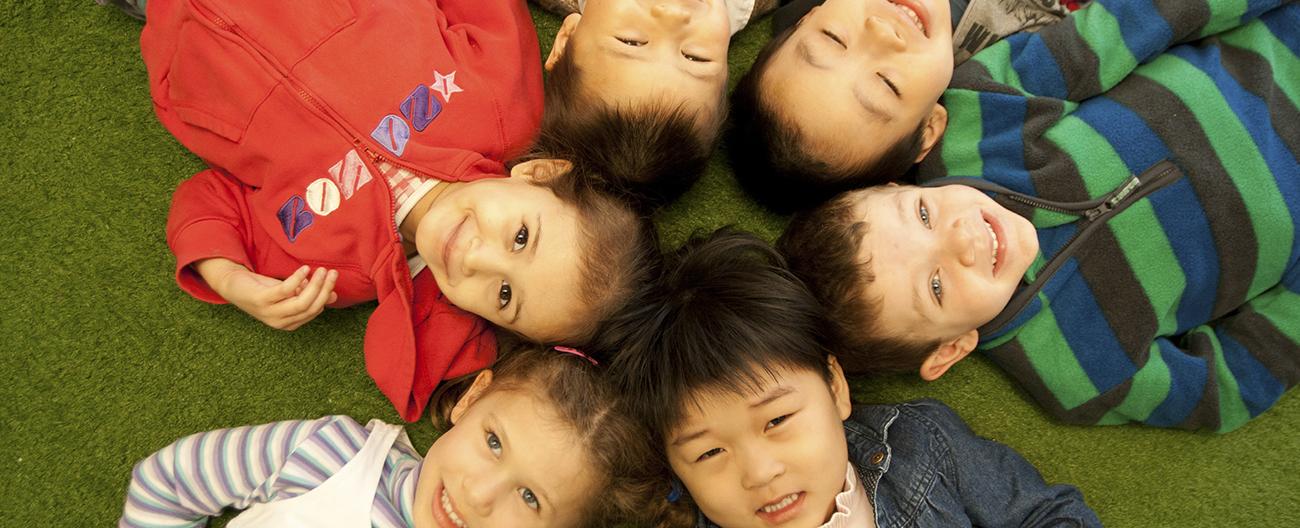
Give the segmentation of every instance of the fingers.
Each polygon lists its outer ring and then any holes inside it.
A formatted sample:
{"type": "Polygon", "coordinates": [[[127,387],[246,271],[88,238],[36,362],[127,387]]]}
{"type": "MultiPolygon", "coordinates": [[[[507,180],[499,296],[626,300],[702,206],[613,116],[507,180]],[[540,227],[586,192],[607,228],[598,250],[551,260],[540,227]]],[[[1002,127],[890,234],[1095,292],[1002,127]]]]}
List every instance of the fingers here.
{"type": "MultiPolygon", "coordinates": [[[[296,296],[301,291],[304,281],[308,278],[308,274],[310,270],[309,266],[304,265],[299,268],[292,274],[288,277],[284,279],[274,291],[277,296],[276,301],[296,296]]],[[[318,267],[318,272],[324,269],[318,267]]]]}
{"type": "Polygon", "coordinates": [[[297,289],[298,293],[277,303],[275,310],[280,318],[282,323],[276,327],[288,330],[293,330],[313,319],[323,311],[326,304],[337,300],[337,295],[333,290],[338,278],[338,272],[334,270],[327,270],[323,268],[319,268],[297,289]]]}

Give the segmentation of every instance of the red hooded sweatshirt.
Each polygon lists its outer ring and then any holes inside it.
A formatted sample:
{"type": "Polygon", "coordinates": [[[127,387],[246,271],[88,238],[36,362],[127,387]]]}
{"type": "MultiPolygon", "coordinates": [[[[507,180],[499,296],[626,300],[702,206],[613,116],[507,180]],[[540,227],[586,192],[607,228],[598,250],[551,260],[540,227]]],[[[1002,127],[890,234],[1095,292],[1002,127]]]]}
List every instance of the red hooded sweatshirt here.
{"type": "Polygon", "coordinates": [[[212,167],[182,182],[175,192],[167,226],[167,242],[177,258],[176,276],[181,288],[202,301],[224,302],[189,265],[203,258],[224,257],[266,276],[284,278],[304,264],[339,270],[334,308],[378,299],[365,334],[367,371],[406,421],[419,419],[437,383],[487,367],[495,357],[495,340],[485,321],[448,303],[427,269],[412,280],[394,220],[395,200],[376,164],[387,161],[426,177],[458,182],[505,175],[504,161],[527,148],[539,127],[542,105],[540,54],[535,29],[523,0],[273,0],[150,0],[141,45],[156,113],[166,128],[212,167]]]}

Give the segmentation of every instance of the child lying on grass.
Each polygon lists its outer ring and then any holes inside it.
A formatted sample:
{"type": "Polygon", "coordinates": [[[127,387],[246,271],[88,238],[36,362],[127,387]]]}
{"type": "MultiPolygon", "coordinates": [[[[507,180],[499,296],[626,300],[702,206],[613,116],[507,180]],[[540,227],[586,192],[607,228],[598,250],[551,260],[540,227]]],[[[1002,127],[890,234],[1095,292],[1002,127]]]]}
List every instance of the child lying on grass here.
{"type": "Polygon", "coordinates": [[[830,308],[848,370],[859,372],[911,371],[935,380],[976,347],[983,349],[1053,415],[1075,424],[1114,424],[1136,421],[1158,426],[1231,431],[1266,410],[1300,379],[1300,241],[1300,58],[1300,6],[1293,2],[1200,2],[1100,0],[1039,33],[1017,35],[986,50],[960,69],[944,99],[951,108],[948,138],[919,166],[923,187],[893,186],[848,192],[792,222],[779,244],[795,270],[830,308]]]}
{"type": "Polygon", "coordinates": [[[481,373],[444,418],[454,424],[420,457],[400,427],[373,420],[364,427],[345,415],[213,431],[185,437],[136,464],[119,527],[201,526],[227,508],[244,509],[227,527],[308,527],[349,526],[439,528],[484,527],[605,527],[642,518],[646,497],[645,463],[651,453],[641,429],[619,408],[618,398],[588,359],[551,350],[532,348],[504,356],[493,369],[481,373]]]}
{"type": "Polygon", "coordinates": [[[660,293],[630,307],[631,320],[652,323],[628,325],[629,333],[609,372],[644,423],[687,493],[674,489],[661,506],[660,525],[734,528],[780,526],[793,528],[927,526],[1101,526],[1099,521],[1073,486],[1046,484],[1032,465],[1007,446],[975,435],[952,410],[933,399],[892,405],[852,405],[843,369],[829,351],[822,308],[803,284],[786,270],[779,255],[752,235],[724,231],[687,244],[665,276],[660,293]]]}
{"type": "Polygon", "coordinates": [[[881,173],[899,172],[919,160],[942,136],[946,109],[937,102],[952,75],[954,63],[960,64],[977,51],[1014,32],[1037,29],[1064,16],[1067,10],[1054,0],[797,0],[774,14],[773,35],[733,93],[727,148],[738,179],[757,200],[777,210],[789,211],[817,204],[838,192],[876,182],[881,173]]]}
{"type": "Polygon", "coordinates": [[[173,198],[166,239],[176,258],[176,278],[182,289],[203,301],[232,304],[272,327],[292,330],[314,319],[323,309],[379,300],[366,328],[366,369],[405,420],[417,420],[437,383],[487,367],[496,351],[487,322],[535,341],[580,344],[644,277],[645,262],[658,252],[648,219],[625,198],[656,185],[636,178],[676,166],[659,154],[672,153],[691,127],[676,129],[667,121],[642,121],[615,134],[552,114],[548,131],[537,138],[542,111],[542,80],[536,31],[523,1],[354,2],[285,1],[267,2],[151,0],[141,46],[158,118],[184,145],[213,166],[181,183],[173,198]]]}

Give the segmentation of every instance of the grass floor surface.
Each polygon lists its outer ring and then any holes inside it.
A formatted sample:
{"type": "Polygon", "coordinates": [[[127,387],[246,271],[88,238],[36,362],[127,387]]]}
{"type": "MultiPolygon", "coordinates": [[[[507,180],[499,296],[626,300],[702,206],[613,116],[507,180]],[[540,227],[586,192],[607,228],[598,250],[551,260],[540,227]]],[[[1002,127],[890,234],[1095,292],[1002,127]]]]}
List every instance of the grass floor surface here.
{"type": "MultiPolygon", "coordinates": [[[[106,526],[118,519],[133,463],[183,435],[216,428],[338,413],[397,422],[396,414],[364,373],[362,331],[372,305],[332,311],[293,333],[274,331],[230,307],[206,305],[181,292],[172,281],[173,260],[164,242],[164,224],[173,188],[203,165],[169,136],[153,116],[138,47],[139,22],[86,0],[0,0],[0,183],[0,219],[6,248],[0,255],[0,336],[4,336],[0,370],[13,376],[0,393],[0,527],[106,526]]],[[[910,378],[853,381],[855,398],[863,402],[888,402],[921,397],[939,398],[959,411],[977,432],[1015,447],[1051,481],[1076,484],[1107,525],[1126,527],[1172,526],[1300,527],[1300,396],[1292,390],[1270,412],[1226,436],[1130,426],[1083,428],[1054,424],[989,361],[977,356],[937,382],[927,384],[910,378]]],[[[772,240],[786,219],[764,212],[741,194],[720,156],[701,183],[662,217],[666,242],[676,245],[693,232],[734,224],[772,240]]],[[[736,37],[730,57],[733,81],[744,71],[768,35],[765,20],[736,37]]],[[[417,448],[425,450],[437,433],[427,421],[407,427],[417,448]]],[[[557,17],[538,12],[536,18],[545,49],[559,24],[557,17]]]]}

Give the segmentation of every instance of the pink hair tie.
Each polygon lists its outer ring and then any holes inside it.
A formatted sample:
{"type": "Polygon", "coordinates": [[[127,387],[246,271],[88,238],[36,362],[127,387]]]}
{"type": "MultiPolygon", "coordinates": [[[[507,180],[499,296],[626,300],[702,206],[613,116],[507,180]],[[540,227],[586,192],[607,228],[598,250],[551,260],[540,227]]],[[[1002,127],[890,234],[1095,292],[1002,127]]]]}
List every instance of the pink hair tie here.
{"type": "Polygon", "coordinates": [[[599,365],[599,363],[593,358],[574,348],[563,346],[553,346],[554,350],[560,352],[574,355],[582,358],[594,365],[599,365]]]}

